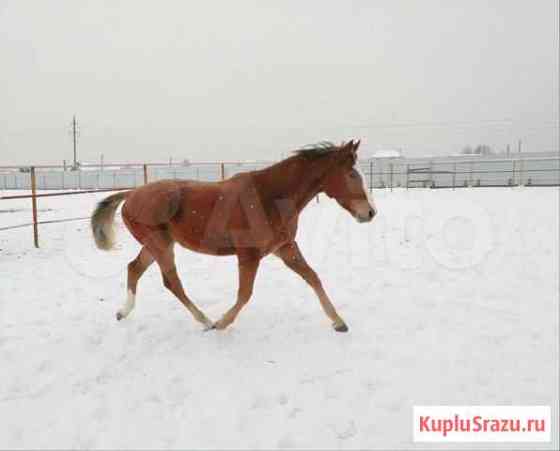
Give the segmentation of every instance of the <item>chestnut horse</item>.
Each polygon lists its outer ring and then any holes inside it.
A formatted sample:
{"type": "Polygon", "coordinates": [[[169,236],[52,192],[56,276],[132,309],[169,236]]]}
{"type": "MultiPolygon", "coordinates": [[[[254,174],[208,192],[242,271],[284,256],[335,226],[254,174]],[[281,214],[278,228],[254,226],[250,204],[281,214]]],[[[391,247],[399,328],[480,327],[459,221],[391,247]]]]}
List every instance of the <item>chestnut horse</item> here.
{"type": "Polygon", "coordinates": [[[221,182],[209,182],[168,180],[151,183],[132,190],[111,195],[98,204],[93,214],[91,225],[96,244],[100,249],[109,250],[113,245],[113,222],[117,207],[123,200],[122,217],[129,231],[143,247],[137,257],[128,264],[128,296],[125,304],[117,313],[117,320],[125,319],[134,307],[138,280],[154,260],[159,264],[164,284],[206,329],[223,329],[231,324],[252,295],[254,281],[261,259],[272,252],[301,277],[314,289],[324,311],[337,332],[345,332],[349,329],[331,302],[314,270],[307,264],[295,240],[299,214],[314,197],[323,192],[334,199],[360,223],[371,221],[376,213],[363,176],[356,165],[359,143],[352,140],[339,146],[323,143],[296,151],[294,155],[267,168],[239,174],[221,182]],[[192,251],[215,255],[236,255],[238,259],[239,281],[237,301],[216,323],[212,323],[185,293],[174,262],[174,246],[176,242],[192,251]]]}

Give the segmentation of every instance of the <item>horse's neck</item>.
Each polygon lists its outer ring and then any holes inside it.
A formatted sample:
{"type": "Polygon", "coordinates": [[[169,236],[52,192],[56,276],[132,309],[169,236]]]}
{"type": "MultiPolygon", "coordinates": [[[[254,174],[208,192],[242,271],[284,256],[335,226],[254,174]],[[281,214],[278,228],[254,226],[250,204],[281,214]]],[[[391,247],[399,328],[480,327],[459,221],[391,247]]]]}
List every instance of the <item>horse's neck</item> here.
{"type": "Polygon", "coordinates": [[[291,200],[298,214],[322,189],[322,179],[326,171],[326,165],[320,161],[302,161],[294,158],[270,167],[261,172],[264,174],[263,183],[263,188],[268,191],[269,196],[273,199],[279,201],[291,200]]]}

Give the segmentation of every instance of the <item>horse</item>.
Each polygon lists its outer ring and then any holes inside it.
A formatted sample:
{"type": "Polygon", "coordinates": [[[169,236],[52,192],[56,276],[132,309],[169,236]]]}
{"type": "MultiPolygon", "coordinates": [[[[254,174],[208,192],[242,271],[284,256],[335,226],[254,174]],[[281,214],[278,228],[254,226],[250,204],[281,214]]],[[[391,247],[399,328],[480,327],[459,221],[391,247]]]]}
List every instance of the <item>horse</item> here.
{"type": "Polygon", "coordinates": [[[334,199],[360,223],[370,222],[378,212],[366,186],[365,179],[356,163],[360,141],[351,140],[340,145],[325,142],[295,150],[293,155],[264,169],[241,173],[223,181],[207,182],[188,180],[165,180],[152,182],[132,190],[111,195],[97,204],[91,219],[91,227],[96,246],[104,251],[114,247],[114,220],[117,207],[124,201],[121,211],[123,221],[129,231],[142,246],[138,256],[128,264],[127,297],[125,303],[115,316],[119,321],[127,317],[134,308],[138,282],[141,276],[154,261],[159,265],[164,284],[203,326],[204,330],[225,328],[231,324],[250,299],[260,261],[269,254],[274,254],[311,286],[336,332],[348,332],[348,327],[336,310],[324,289],[320,279],[304,258],[296,241],[299,215],[306,205],[321,192],[334,199]],[[236,255],[238,266],[238,289],[236,303],[216,322],[212,322],[185,293],[174,260],[174,243],[193,251],[217,256],[236,255]]]}

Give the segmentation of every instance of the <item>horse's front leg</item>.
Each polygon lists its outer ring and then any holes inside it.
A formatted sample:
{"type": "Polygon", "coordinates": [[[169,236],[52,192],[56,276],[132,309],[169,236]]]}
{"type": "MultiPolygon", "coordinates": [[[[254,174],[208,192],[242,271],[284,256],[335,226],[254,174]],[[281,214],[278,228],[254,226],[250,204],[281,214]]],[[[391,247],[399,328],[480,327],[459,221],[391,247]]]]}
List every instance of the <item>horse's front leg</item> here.
{"type": "Polygon", "coordinates": [[[219,329],[224,329],[234,321],[242,308],[249,300],[253,291],[254,282],[260,261],[260,256],[249,252],[238,253],[239,285],[237,299],[236,303],[225,313],[221,319],[214,324],[214,328],[219,329]]]}
{"type": "Polygon", "coordinates": [[[348,332],[348,327],[336,311],[336,310],[325,291],[319,278],[314,270],[308,265],[300,251],[296,241],[284,245],[274,253],[282,259],[287,266],[302,277],[313,289],[318,297],[322,307],[327,316],[332,320],[333,328],[338,332],[348,332]]]}

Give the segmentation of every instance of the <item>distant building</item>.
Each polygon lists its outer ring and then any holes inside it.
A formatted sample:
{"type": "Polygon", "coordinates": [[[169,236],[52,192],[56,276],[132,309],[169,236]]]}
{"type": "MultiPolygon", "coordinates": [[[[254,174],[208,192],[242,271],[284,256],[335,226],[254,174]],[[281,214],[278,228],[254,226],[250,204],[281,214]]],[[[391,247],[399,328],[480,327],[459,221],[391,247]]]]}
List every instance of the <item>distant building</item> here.
{"type": "Polygon", "coordinates": [[[374,159],[389,159],[402,158],[402,154],[400,150],[394,149],[381,149],[371,152],[365,152],[362,154],[362,158],[367,160],[374,159]]]}
{"type": "Polygon", "coordinates": [[[508,160],[531,159],[537,159],[560,158],[560,153],[557,151],[537,151],[533,152],[503,152],[487,154],[479,154],[475,153],[469,154],[461,152],[461,153],[453,155],[444,155],[435,157],[433,158],[442,159],[467,160],[508,160]]]}
{"type": "Polygon", "coordinates": [[[496,157],[518,159],[516,158],[525,159],[551,158],[560,158],[560,151],[539,151],[531,152],[527,152],[512,152],[508,153],[504,152],[496,154],[496,157]]]}

